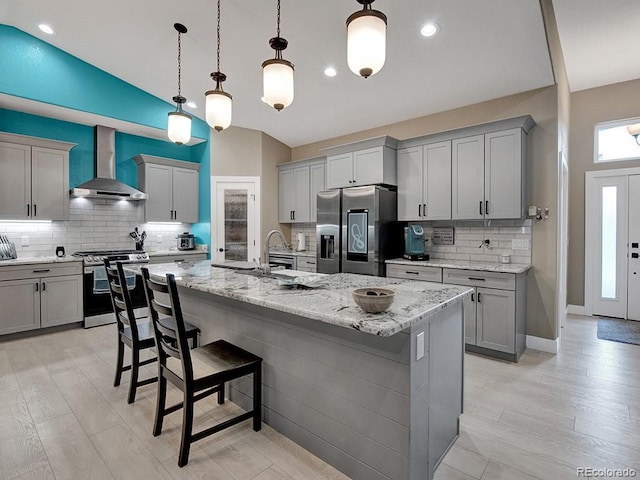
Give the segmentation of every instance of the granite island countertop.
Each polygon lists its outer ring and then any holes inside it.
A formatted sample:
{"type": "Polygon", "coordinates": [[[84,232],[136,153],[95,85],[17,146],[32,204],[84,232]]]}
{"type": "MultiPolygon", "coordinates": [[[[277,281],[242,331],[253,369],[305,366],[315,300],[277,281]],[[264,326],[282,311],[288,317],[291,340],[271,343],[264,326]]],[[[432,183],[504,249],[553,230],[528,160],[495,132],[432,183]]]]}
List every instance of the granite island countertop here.
{"type": "MultiPolygon", "coordinates": [[[[229,269],[212,267],[208,260],[194,263],[147,265],[151,276],[164,280],[166,273],[173,273],[179,286],[232,299],[254,305],[281,311],[330,324],[358,330],[365,333],[381,336],[391,336],[413,325],[434,317],[436,313],[460,301],[474,290],[467,287],[427,282],[341,273],[330,275],[287,270],[288,275],[292,273],[314,279],[318,288],[308,289],[295,289],[278,285],[278,280],[241,274],[229,269]],[[366,313],[355,304],[352,298],[352,289],[365,287],[383,287],[392,289],[396,292],[394,302],[386,312],[375,314],[366,313]]],[[[124,267],[137,273],[143,265],[131,263],[124,267]]]]}
{"type": "Polygon", "coordinates": [[[147,254],[151,257],[158,256],[164,256],[177,255],[175,256],[188,255],[207,254],[208,252],[199,249],[185,250],[179,250],[176,248],[171,249],[157,250],[145,250],[147,254]]]}
{"type": "Polygon", "coordinates": [[[456,260],[434,259],[426,261],[414,261],[401,258],[385,260],[387,264],[393,264],[417,266],[445,268],[473,270],[516,274],[526,272],[533,266],[529,264],[519,264],[511,263],[507,264],[487,262],[481,262],[462,260],[456,260]]]}

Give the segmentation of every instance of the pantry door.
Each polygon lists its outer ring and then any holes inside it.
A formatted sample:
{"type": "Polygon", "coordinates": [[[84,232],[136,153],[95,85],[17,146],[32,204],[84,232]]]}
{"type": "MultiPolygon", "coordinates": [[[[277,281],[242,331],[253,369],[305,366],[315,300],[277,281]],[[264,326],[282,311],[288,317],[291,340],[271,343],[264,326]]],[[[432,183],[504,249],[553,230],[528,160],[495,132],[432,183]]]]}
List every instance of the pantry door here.
{"type": "Polygon", "coordinates": [[[260,183],[259,177],[212,177],[212,220],[211,224],[212,228],[211,236],[212,240],[212,260],[217,263],[221,263],[226,260],[247,261],[260,260],[260,243],[259,239],[260,225],[259,205],[260,183]]]}

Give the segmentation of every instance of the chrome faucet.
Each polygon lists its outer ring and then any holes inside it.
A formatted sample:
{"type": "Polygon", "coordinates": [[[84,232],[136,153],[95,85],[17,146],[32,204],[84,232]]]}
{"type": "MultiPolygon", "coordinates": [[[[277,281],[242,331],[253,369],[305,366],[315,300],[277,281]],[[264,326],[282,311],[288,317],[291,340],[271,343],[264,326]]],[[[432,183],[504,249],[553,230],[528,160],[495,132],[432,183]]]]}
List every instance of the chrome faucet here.
{"type": "Polygon", "coordinates": [[[269,231],[266,237],[264,247],[264,253],[265,273],[269,273],[270,269],[269,262],[270,264],[269,257],[269,243],[272,236],[274,235],[278,236],[284,248],[288,250],[289,246],[284,237],[284,236],[280,230],[275,229],[270,231],[269,231]]]}

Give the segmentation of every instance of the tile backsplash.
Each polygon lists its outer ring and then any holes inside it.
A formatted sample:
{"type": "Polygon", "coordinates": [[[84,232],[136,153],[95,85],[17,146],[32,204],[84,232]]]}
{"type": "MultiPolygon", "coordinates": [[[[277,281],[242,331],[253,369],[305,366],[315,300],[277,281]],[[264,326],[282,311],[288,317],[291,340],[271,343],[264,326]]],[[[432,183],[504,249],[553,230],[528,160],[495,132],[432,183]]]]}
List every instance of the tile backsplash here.
{"type": "Polygon", "coordinates": [[[135,241],[128,235],[136,226],[140,232],[146,231],[147,235],[144,247],[146,251],[166,250],[176,246],[175,235],[190,230],[190,224],[156,224],[144,223],[144,203],[124,200],[114,200],[79,198],[72,198],[70,204],[70,221],[54,221],[50,223],[20,222],[0,222],[0,233],[5,235],[15,244],[18,257],[49,256],[55,255],[55,246],[64,246],[67,254],[83,250],[126,249],[135,249],[135,241]],[[29,246],[22,246],[22,237],[28,237],[29,246]]]}
{"type": "MultiPolygon", "coordinates": [[[[454,245],[433,245],[432,241],[433,229],[434,224],[425,222],[410,222],[414,224],[422,225],[424,229],[425,251],[434,259],[459,260],[494,262],[500,262],[500,255],[510,255],[510,263],[531,264],[531,220],[505,220],[497,221],[493,220],[487,225],[480,226],[473,222],[458,222],[454,227],[454,245]],[[520,248],[514,249],[514,240],[524,242],[528,248],[520,248]],[[484,241],[488,239],[490,248],[486,248],[484,241]]],[[[447,226],[451,226],[450,222],[447,226]]]]}
{"type": "MultiPolygon", "coordinates": [[[[500,255],[510,255],[511,263],[531,264],[531,220],[499,220],[488,221],[486,225],[478,225],[478,222],[435,223],[436,226],[454,226],[454,245],[433,245],[431,241],[434,223],[428,222],[409,222],[413,224],[418,224],[423,226],[425,233],[425,251],[434,259],[460,260],[494,262],[500,262],[500,255]],[[528,248],[513,249],[513,240],[524,240],[528,248]],[[490,240],[490,249],[482,245],[485,239],[490,240]]],[[[307,224],[291,224],[291,245],[294,251],[297,247],[297,233],[305,234],[306,250],[314,252],[316,248],[315,223],[307,224]]],[[[403,238],[399,238],[398,242],[404,242],[403,238]]]]}

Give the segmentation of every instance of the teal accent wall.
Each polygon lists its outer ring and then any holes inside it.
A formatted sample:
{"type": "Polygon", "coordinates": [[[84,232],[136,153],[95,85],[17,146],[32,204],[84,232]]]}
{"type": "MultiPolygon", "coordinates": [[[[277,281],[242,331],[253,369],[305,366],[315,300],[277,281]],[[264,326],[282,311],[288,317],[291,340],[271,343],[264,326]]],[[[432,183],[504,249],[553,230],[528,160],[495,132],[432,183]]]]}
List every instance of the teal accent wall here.
{"type": "MultiPolygon", "coordinates": [[[[166,129],[168,112],[174,110],[174,105],[156,97],[114,76],[14,27],[0,24],[0,93],[162,129],[166,129]]],[[[131,157],[141,153],[197,162],[201,164],[200,177],[200,223],[191,227],[199,242],[210,245],[210,128],[203,120],[193,117],[192,136],[206,140],[206,142],[190,147],[122,133],[116,134],[116,177],[135,187],[137,183],[137,169],[131,157]]],[[[62,140],[79,144],[70,152],[70,187],[75,186],[93,177],[93,127],[13,111],[0,109],[0,131],[62,140]]],[[[139,66],[152,72],[152,66],[139,66]]]]}

